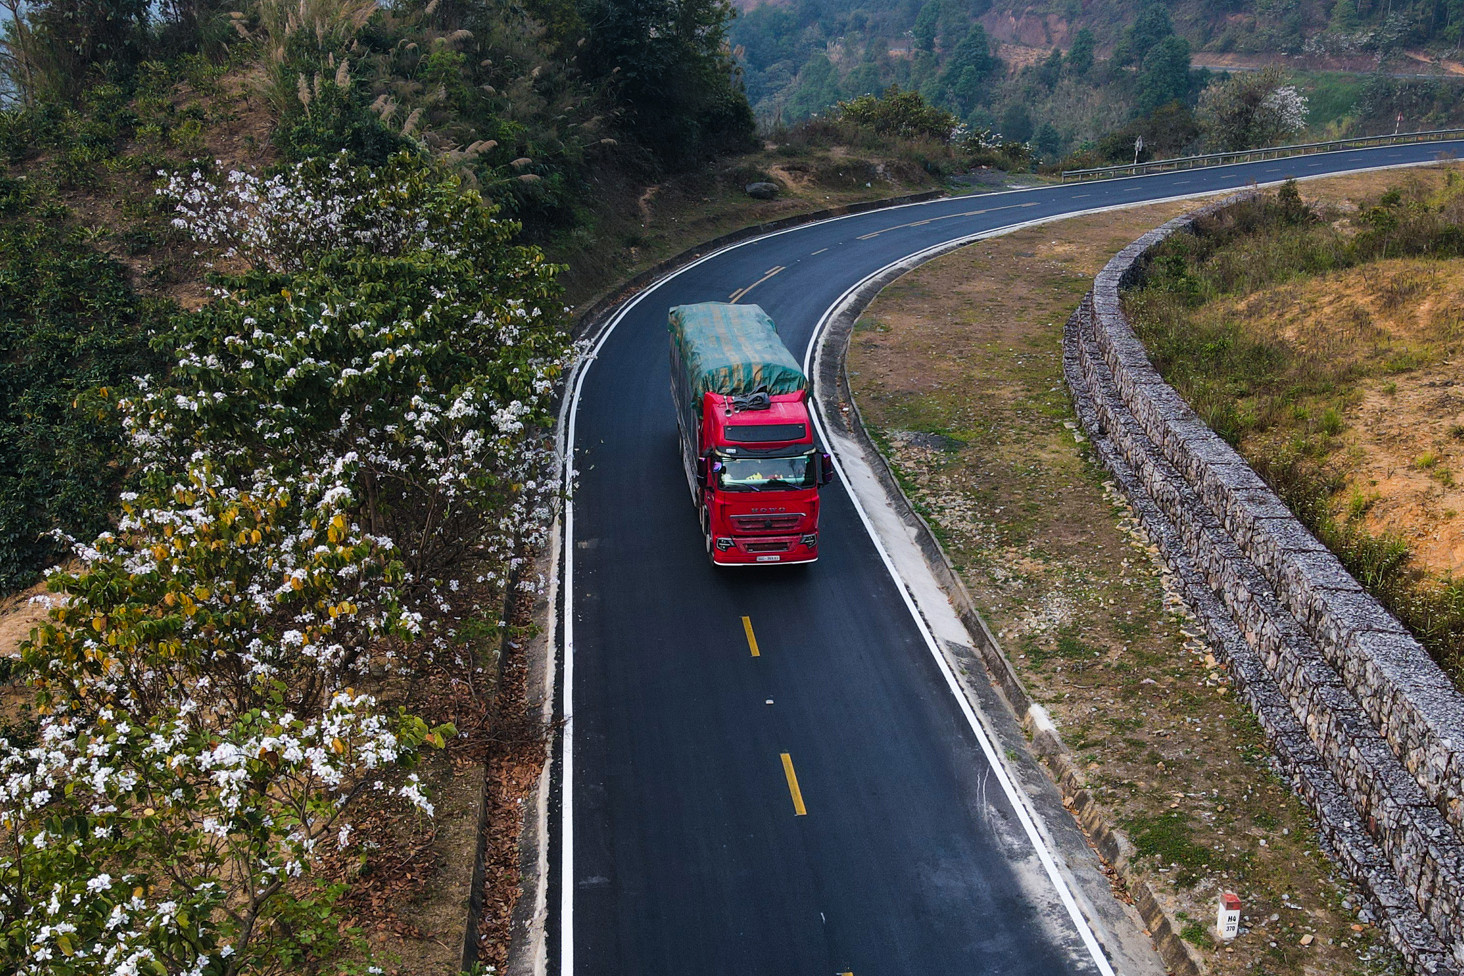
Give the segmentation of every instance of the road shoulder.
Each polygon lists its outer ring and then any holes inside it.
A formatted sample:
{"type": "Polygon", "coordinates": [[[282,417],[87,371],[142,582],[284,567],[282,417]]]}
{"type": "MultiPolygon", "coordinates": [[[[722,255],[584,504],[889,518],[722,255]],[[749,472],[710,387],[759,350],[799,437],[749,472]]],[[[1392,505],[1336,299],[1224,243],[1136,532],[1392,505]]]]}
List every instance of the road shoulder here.
{"type": "MultiPolygon", "coordinates": [[[[1060,791],[1048,783],[1122,880],[1118,887],[1138,904],[1168,966],[1178,971],[1330,971],[1341,960],[1365,973],[1387,966],[1372,932],[1318,854],[1309,821],[1254,749],[1248,714],[1228,700],[1226,680],[1171,607],[1142,539],[1135,538],[1074,433],[1058,364],[1061,323],[1111,251],[1185,208],[1172,204],[1073,221],[1061,232],[1032,228],[943,259],[889,289],[861,316],[874,294],[854,295],[823,337],[819,377],[825,413],[839,429],[835,447],[864,457],[870,479],[851,478],[851,487],[894,514],[878,521],[889,546],[908,550],[899,572],[938,581],[958,608],[973,600],[994,623],[995,636],[973,610],[962,615],[973,638],[952,645],[981,651],[986,672],[963,676],[969,695],[989,699],[988,680],[1027,727],[1015,749],[1040,753],[1060,791]],[[1208,933],[1219,889],[1239,889],[1247,897],[1248,929],[1234,946],[1217,946],[1208,933]],[[852,338],[855,390],[876,439],[895,464],[890,472],[865,434],[848,390],[842,356],[852,338]],[[1014,270],[1053,280],[1041,301],[1012,276],[1014,270]],[[984,394],[963,401],[954,392],[963,384],[984,394]]],[[[1352,192],[1367,178],[1348,177],[1327,192],[1352,192]]]]}

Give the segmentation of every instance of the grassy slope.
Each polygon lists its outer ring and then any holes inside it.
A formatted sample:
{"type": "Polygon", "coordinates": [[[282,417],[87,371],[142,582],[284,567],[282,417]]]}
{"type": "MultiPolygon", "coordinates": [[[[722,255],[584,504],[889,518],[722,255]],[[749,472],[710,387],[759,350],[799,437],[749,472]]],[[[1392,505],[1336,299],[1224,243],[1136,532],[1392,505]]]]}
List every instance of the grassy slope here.
{"type": "MultiPolygon", "coordinates": [[[[1464,595],[1455,581],[1464,562],[1464,494],[1455,477],[1464,477],[1464,403],[1453,391],[1461,378],[1455,365],[1464,348],[1459,309],[1464,296],[1464,258],[1388,258],[1379,254],[1354,265],[1344,254],[1347,241],[1368,226],[1365,210],[1380,198],[1376,189],[1354,195],[1321,226],[1241,237],[1207,257],[1192,280],[1230,282],[1192,309],[1161,283],[1129,296],[1135,323],[1157,364],[1215,428],[1234,442],[1368,587],[1415,632],[1457,682],[1464,676],[1464,595]]],[[[1456,169],[1437,167],[1390,179],[1408,201],[1448,201],[1459,194],[1456,169]]]]}
{"type": "Polygon", "coordinates": [[[569,266],[562,278],[570,304],[582,305],[635,273],[708,240],[740,228],[839,205],[940,188],[943,182],[925,172],[917,163],[896,153],[858,152],[836,147],[768,148],[744,156],[716,160],[694,172],[676,175],[649,186],[614,174],[595,175],[591,192],[601,200],[595,228],[569,234],[547,246],[551,257],[569,266]],[[778,198],[758,201],[745,194],[746,184],[768,180],[780,186],[778,198]]]}

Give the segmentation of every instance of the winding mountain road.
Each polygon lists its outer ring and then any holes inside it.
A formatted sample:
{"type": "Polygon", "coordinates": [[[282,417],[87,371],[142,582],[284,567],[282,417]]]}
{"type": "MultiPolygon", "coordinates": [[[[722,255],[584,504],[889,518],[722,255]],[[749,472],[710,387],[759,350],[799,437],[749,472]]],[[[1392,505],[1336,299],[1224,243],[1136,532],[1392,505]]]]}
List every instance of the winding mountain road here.
{"type": "Polygon", "coordinates": [[[1464,149],[1458,142],[1369,149],[1135,178],[947,199],[826,221],[760,238],[717,252],[655,285],[622,308],[572,382],[565,429],[578,482],[563,522],[562,582],[557,610],[563,731],[555,763],[560,803],[552,815],[551,972],[564,974],[788,976],[1113,973],[1118,968],[1103,927],[1093,924],[1068,875],[1087,868],[1054,857],[971,709],[955,695],[948,667],[841,483],[825,490],[819,562],[808,567],[715,569],[709,565],[678,458],[667,365],[666,311],[672,305],[710,300],[756,302],[769,312],[795,355],[810,347],[817,324],[852,286],[903,258],[1005,228],[1089,211],[1283,180],[1425,161],[1464,149]]]}

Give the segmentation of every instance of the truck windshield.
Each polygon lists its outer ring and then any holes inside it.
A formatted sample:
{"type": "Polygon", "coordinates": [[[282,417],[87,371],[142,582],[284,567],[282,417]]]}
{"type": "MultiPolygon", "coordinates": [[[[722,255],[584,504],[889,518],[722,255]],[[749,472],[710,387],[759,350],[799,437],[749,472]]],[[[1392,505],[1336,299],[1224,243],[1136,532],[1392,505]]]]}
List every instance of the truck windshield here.
{"type": "Polygon", "coordinates": [[[722,466],[717,479],[718,488],[730,491],[753,491],[800,489],[816,487],[816,470],[811,453],[787,457],[718,457],[722,466]]]}

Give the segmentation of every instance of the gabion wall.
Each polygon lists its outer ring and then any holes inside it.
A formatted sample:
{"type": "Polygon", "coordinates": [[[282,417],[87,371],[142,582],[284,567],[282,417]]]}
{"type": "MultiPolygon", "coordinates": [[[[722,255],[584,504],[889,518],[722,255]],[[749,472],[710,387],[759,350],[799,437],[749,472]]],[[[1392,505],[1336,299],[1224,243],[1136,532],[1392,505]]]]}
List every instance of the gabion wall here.
{"type": "Polygon", "coordinates": [[[1464,699],[1418,643],[1345,571],[1233,449],[1204,424],[1155,370],[1120,307],[1119,289],[1138,279],[1146,253],[1174,232],[1190,232],[1196,219],[1237,201],[1231,198],[1165,224],[1129,245],[1105,267],[1064,333],[1064,368],[1082,424],[1167,560],[1182,591],[1257,717],[1290,784],[1318,815],[1323,841],[1340,866],[1371,900],[1386,933],[1417,973],[1460,973],[1464,964],[1464,699]]]}

